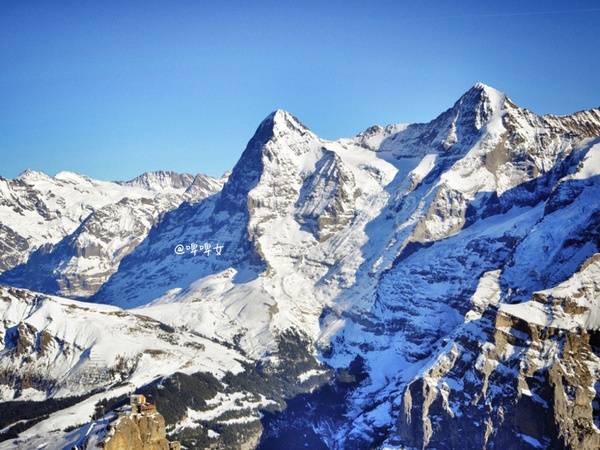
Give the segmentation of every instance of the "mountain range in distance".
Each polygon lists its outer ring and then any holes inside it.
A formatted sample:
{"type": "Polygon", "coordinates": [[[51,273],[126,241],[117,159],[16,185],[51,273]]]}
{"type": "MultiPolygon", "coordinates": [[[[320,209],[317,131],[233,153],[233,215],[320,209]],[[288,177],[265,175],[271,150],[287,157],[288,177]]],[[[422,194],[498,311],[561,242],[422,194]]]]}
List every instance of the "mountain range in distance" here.
{"type": "Polygon", "coordinates": [[[514,104],[506,95],[480,82],[430,123],[374,126],[354,137],[332,141],[321,139],[285,110],[271,113],[260,125],[232,171],[220,178],[152,171],[128,182],[104,182],[66,171],[53,177],[28,170],[12,181],[0,177],[0,373],[0,448],[98,448],[116,431],[117,409],[134,392],[148,396],[165,418],[167,438],[189,448],[461,448],[598,448],[600,444],[600,183],[600,108],[564,116],[539,116],[514,104]]]}

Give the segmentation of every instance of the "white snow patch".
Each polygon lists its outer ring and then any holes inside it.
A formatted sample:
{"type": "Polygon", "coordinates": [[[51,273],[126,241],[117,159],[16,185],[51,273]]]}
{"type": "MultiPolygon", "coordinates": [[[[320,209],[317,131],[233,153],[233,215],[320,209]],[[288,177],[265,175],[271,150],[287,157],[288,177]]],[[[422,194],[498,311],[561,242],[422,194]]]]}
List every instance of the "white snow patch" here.
{"type": "Polygon", "coordinates": [[[306,372],[299,375],[297,380],[301,383],[302,383],[313,377],[321,375],[327,373],[327,371],[323,370],[312,369],[312,370],[306,372]]]}
{"type": "Polygon", "coordinates": [[[437,154],[426,154],[420,162],[417,167],[410,172],[414,183],[417,183],[421,181],[428,175],[435,165],[435,162],[437,158],[437,154]]]}
{"type": "Polygon", "coordinates": [[[576,179],[586,179],[590,178],[594,176],[600,175],[600,141],[591,146],[587,153],[585,157],[581,162],[578,167],[576,173],[567,178],[576,179]]]}

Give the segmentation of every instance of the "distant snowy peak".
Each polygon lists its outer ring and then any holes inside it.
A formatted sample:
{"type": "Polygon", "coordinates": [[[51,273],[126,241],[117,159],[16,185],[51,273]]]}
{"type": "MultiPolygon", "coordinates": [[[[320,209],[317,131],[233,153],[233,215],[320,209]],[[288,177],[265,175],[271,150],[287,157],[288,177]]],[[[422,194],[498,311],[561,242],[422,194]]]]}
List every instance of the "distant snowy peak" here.
{"type": "Polygon", "coordinates": [[[68,171],[61,171],[54,176],[54,180],[76,185],[79,184],[95,184],[93,180],[88,177],[74,172],[68,171]]]}
{"type": "Polygon", "coordinates": [[[202,174],[193,175],[188,173],[178,173],[171,171],[162,171],[146,172],[129,181],[123,182],[107,182],[95,180],[79,173],[68,171],[62,171],[51,177],[43,172],[27,169],[15,178],[15,180],[31,184],[42,182],[57,184],[85,185],[98,186],[102,184],[106,186],[116,185],[140,188],[156,193],[168,190],[179,190],[181,193],[195,184],[206,183],[212,183],[218,180],[218,179],[202,174]]]}
{"type": "Polygon", "coordinates": [[[51,177],[43,172],[39,171],[40,172],[29,169],[27,169],[15,178],[15,180],[24,181],[22,182],[30,183],[38,181],[52,181],[52,177],[51,177]]]}
{"type": "Polygon", "coordinates": [[[188,202],[194,203],[203,199],[220,191],[229,178],[230,172],[226,172],[222,177],[218,179],[202,174],[197,174],[194,178],[192,182],[187,188],[185,192],[185,197],[188,202]]]}
{"type": "Polygon", "coordinates": [[[176,208],[183,202],[196,203],[220,191],[227,177],[217,179],[200,174],[196,176],[163,171],[146,173],[128,182],[111,182],[94,180],[73,172],[63,171],[51,177],[41,172],[27,170],[13,180],[0,179],[0,272],[3,282],[15,285],[73,297],[88,297],[117,270],[121,259],[143,241],[151,228],[163,213],[176,208]]]}
{"type": "Polygon", "coordinates": [[[63,184],[78,184],[95,185],[96,181],[86,176],[70,171],[63,171],[59,172],[53,177],[50,176],[41,171],[36,171],[29,169],[27,169],[15,178],[15,180],[24,182],[28,184],[34,184],[38,182],[47,182],[56,184],[57,182],[63,184]]]}
{"type": "Polygon", "coordinates": [[[385,128],[379,125],[375,125],[370,127],[353,138],[347,139],[340,139],[339,141],[342,145],[347,146],[356,145],[374,152],[382,152],[387,147],[382,143],[387,139],[407,129],[411,125],[407,124],[389,124],[385,128]]]}
{"type": "Polygon", "coordinates": [[[153,172],[146,172],[130,181],[121,183],[121,184],[130,186],[141,187],[150,190],[157,191],[161,191],[168,188],[181,189],[186,189],[193,183],[195,178],[193,175],[186,173],[179,174],[171,171],[155,171],[153,172]]]}
{"type": "Polygon", "coordinates": [[[391,153],[397,158],[407,158],[422,157],[429,153],[456,153],[456,149],[451,150],[452,146],[466,136],[473,137],[477,136],[481,129],[496,118],[495,124],[499,124],[507,109],[511,105],[515,107],[505,94],[482,83],[478,83],[470,89],[450,108],[429,123],[401,124],[391,124],[384,127],[377,125],[372,126],[351,139],[339,139],[343,145],[356,145],[382,154],[391,153]]]}

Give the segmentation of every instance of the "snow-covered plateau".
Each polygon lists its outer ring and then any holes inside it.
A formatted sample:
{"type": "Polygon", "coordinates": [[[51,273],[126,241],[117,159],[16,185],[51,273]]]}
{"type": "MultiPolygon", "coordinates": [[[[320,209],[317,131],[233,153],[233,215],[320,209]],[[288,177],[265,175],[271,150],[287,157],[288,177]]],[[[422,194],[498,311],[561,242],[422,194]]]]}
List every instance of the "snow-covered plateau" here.
{"type": "Polygon", "coordinates": [[[564,116],[539,116],[514,104],[506,95],[479,82],[431,123],[374,126],[352,138],[330,141],[319,138],[285,110],[271,113],[259,126],[233,170],[220,179],[167,172],[147,173],[129,182],[103,182],[65,171],[53,177],[29,170],[11,181],[0,177],[0,407],[0,448],[96,448],[110,432],[114,412],[133,391],[148,396],[164,416],[167,435],[187,448],[368,448],[471,449],[600,448],[600,108],[564,116]]]}

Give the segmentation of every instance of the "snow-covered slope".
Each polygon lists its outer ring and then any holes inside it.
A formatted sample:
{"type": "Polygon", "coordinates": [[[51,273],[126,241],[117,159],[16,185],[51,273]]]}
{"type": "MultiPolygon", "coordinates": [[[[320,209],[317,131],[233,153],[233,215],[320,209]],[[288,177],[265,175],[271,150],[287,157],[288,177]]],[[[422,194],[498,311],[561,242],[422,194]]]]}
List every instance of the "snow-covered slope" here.
{"type": "MultiPolygon", "coordinates": [[[[197,202],[185,202],[153,221],[145,239],[121,260],[118,269],[91,299],[90,309],[105,308],[94,303],[110,304],[170,326],[231,344],[267,371],[285,371],[289,362],[279,351],[290,329],[313,344],[315,356],[339,371],[350,367],[356,382],[351,389],[334,391],[344,404],[340,417],[308,410],[298,422],[273,421],[268,438],[286,439],[286,428],[302,423],[331,448],[410,445],[419,448],[482,448],[493,443],[514,448],[559,447],[596,444],[597,418],[596,269],[600,238],[600,109],[563,116],[538,116],[515,105],[505,94],[478,83],[441,115],[427,124],[374,126],[355,137],[332,142],[319,138],[286,111],[275,111],[262,122],[220,191],[197,202]],[[541,419],[527,423],[520,419],[533,410],[541,419]],[[572,362],[588,369],[568,372],[572,362]],[[554,405],[542,415],[540,405],[554,405]],[[472,439],[465,445],[465,429],[472,439]]],[[[126,187],[138,189],[178,189],[180,179],[159,174],[135,180],[126,187]]],[[[307,366],[298,383],[326,370],[307,366]]],[[[108,210],[99,222],[108,223],[123,210],[108,210]]],[[[81,240],[78,249],[92,251],[91,241],[81,240]]],[[[140,216],[154,217],[150,211],[136,204],[140,216]]],[[[79,228],[94,224],[92,217],[79,228]]],[[[80,281],[95,279],[86,273],[80,281]]]]}
{"type": "MultiPolygon", "coordinates": [[[[193,333],[173,328],[147,317],[110,306],[93,304],[38,294],[25,290],[0,286],[0,403],[12,400],[24,401],[29,400],[64,399],[82,396],[73,405],[46,418],[23,434],[22,448],[34,448],[45,443],[45,448],[71,448],[76,442],[83,442],[94,426],[85,427],[88,433],[69,433],[73,427],[90,421],[100,400],[125,395],[158,379],[165,379],[175,373],[184,374],[209,373],[220,379],[227,373],[240,373],[247,359],[237,351],[193,333]]],[[[0,448],[12,448],[15,444],[11,443],[0,448]]],[[[100,421],[97,425],[105,428],[107,424],[100,421]]],[[[231,395],[241,395],[235,391],[231,395]]]]}
{"type": "Polygon", "coordinates": [[[2,319],[0,330],[0,342],[3,347],[0,363],[0,373],[12,375],[3,379],[0,394],[3,402],[16,397],[22,400],[56,398],[83,394],[125,382],[133,386],[140,386],[155,379],[178,371],[188,373],[207,371],[219,376],[228,371],[240,371],[241,367],[235,358],[244,360],[239,354],[195,334],[173,329],[152,319],[107,305],[95,305],[62,298],[42,295],[15,288],[0,287],[0,315],[2,319]]]}

